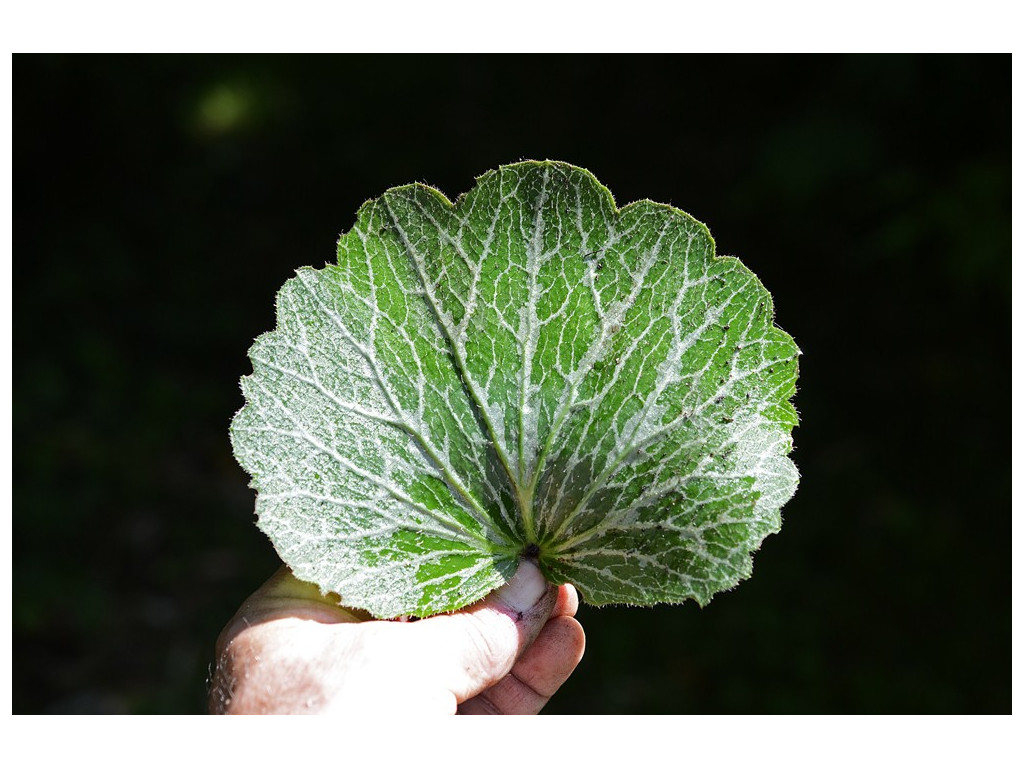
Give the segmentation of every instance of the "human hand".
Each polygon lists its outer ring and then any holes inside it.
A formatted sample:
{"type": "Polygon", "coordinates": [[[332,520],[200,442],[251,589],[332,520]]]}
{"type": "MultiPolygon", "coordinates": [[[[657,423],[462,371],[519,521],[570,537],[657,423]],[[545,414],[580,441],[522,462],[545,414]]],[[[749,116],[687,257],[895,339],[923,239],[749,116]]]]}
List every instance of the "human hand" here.
{"type": "Polygon", "coordinates": [[[210,713],[250,714],[322,713],[495,714],[536,714],[574,670],[583,654],[585,642],[582,626],[575,619],[579,596],[571,585],[550,586],[534,563],[524,559],[511,582],[479,603],[456,613],[436,616],[414,622],[379,621],[331,602],[313,585],[296,579],[286,567],[281,569],[245,602],[218,638],[216,664],[210,696],[210,713]]]}

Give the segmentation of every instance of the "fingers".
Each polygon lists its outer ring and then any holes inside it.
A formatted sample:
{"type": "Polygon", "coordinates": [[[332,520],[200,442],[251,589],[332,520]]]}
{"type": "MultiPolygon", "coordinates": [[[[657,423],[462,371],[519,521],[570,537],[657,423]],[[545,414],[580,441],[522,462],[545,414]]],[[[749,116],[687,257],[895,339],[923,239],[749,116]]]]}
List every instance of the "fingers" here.
{"type": "MultiPolygon", "coordinates": [[[[430,661],[439,683],[453,694],[457,702],[462,702],[495,685],[511,671],[516,661],[541,633],[561,595],[560,590],[547,582],[533,561],[523,560],[512,580],[505,586],[475,606],[457,613],[433,617],[407,626],[417,632],[419,646],[430,661]]],[[[571,597],[565,596],[562,610],[570,609],[571,597]]]]}
{"type": "Polygon", "coordinates": [[[558,597],[554,608],[552,612],[552,616],[565,616],[574,617],[579,607],[579,599],[578,594],[574,586],[570,584],[564,584],[559,587],[558,597]]]}
{"type": "Polygon", "coordinates": [[[281,569],[246,601],[218,640],[218,660],[210,711],[282,712],[287,711],[393,711],[400,705],[411,711],[454,712],[461,702],[467,712],[537,713],[573,670],[583,654],[583,630],[573,618],[580,602],[572,586],[550,586],[533,562],[523,561],[510,583],[470,609],[413,623],[362,621],[365,617],[337,605],[337,596],[323,596],[314,585],[297,580],[288,569],[281,569]]]}
{"type": "Polygon", "coordinates": [[[240,632],[249,627],[282,618],[297,618],[313,620],[325,624],[356,622],[365,620],[370,617],[365,612],[341,607],[338,603],[336,595],[323,596],[316,585],[297,579],[287,567],[282,566],[255,592],[246,600],[232,619],[227,624],[217,640],[216,649],[218,656],[240,632]]]}
{"type": "Polygon", "coordinates": [[[585,647],[585,636],[581,626],[572,616],[553,616],[547,623],[533,644],[526,650],[507,676],[494,686],[462,704],[457,711],[461,714],[502,714],[525,715],[538,713],[576,668],[583,655],[585,647]]]}

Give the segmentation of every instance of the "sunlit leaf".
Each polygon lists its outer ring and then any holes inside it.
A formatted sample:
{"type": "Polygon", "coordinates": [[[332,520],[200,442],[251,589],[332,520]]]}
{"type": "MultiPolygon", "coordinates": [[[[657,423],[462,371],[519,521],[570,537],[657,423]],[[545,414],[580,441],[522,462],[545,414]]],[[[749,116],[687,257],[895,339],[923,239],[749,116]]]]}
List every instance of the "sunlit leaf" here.
{"type": "Polygon", "coordinates": [[[572,582],[592,604],[706,601],[751,574],[751,552],[780,527],[780,507],[794,494],[798,475],[790,459],[798,349],[790,337],[773,325],[772,299],[756,277],[735,258],[717,257],[707,228],[680,210],[643,200],[618,210],[609,192],[583,169],[556,162],[525,162],[488,172],[454,205],[434,189],[418,184],[392,189],[361,207],[354,227],[339,239],[337,265],[299,270],[277,295],[277,329],[258,338],[250,351],[254,372],[241,380],[246,402],[230,428],[236,456],[252,477],[259,525],[296,575],[379,617],[447,612],[474,602],[509,580],[522,556],[533,556],[551,582],[572,582]]]}

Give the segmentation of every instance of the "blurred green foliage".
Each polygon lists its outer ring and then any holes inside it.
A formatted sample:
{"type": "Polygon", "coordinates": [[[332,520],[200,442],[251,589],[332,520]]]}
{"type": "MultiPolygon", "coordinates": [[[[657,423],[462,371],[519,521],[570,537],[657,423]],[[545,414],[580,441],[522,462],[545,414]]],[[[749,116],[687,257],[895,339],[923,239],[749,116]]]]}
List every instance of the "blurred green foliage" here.
{"type": "Polygon", "coordinates": [[[474,175],[518,158],[559,159],[587,167],[626,203],[641,197],[674,204],[708,224],[722,253],[738,255],[775,295],[778,322],[803,348],[794,457],[804,477],[782,528],[755,557],[755,577],[706,607],[580,609],[589,640],[586,659],[546,711],[559,713],[796,712],[1010,712],[1010,56],[674,57],[378,57],[14,56],[14,474],[13,708],[15,712],[202,712],[213,642],[222,624],[279,561],[252,521],[253,494],[230,452],[226,426],[242,402],[238,386],[252,338],[273,326],[273,294],[298,266],[332,261],[335,240],[364,200],[412,179],[431,183],[452,197],[471,188],[474,175]]]}

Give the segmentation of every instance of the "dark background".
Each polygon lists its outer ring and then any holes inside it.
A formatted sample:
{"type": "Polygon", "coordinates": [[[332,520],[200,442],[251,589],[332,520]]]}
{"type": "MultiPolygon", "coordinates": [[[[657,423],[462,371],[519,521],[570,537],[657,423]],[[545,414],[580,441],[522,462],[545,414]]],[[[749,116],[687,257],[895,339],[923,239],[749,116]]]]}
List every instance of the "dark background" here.
{"type": "Polygon", "coordinates": [[[1011,707],[1010,374],[1010,56],[732,57],[85,57],[16,55],[14,61],[13,712],[202,712],[214,638],[222,625],[279,561],[252,521],[253,493],[230,451],[227,432],[253,337],[272,328],[274,293],[298,266],[331,261],[337,234],[351,226],[359,204],[397,184],[424,180],[455,198],[486,170],[523,158],[564,160],[589,168],[624,204],[645,197],[674,204],[708,224],[723,254],[739,255],[775,296],[778,322],[803,347],[794,458],[804,476],[780,535],[769,538],[755,558],[755,577],[704,608],[580,609],[589,649],[576,674],[548,706],[554,713],[1008,713],[1011,707]]]}

